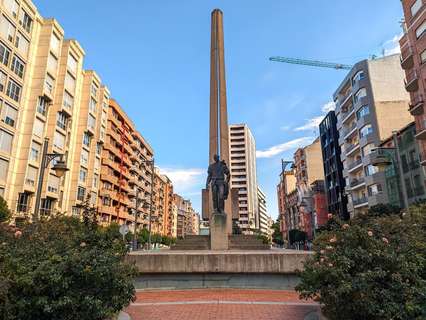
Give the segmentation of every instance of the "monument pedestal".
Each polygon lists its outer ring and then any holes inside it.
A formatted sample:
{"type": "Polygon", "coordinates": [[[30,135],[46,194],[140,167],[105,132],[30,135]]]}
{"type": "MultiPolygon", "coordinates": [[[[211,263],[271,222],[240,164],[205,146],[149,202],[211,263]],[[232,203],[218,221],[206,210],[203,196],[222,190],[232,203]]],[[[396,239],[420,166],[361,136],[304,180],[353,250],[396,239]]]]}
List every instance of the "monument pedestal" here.
{"type": "Polygon", "coordinates": [[[227,215],[220,213],[213,213],[211,217],[210,226],[210,246],[211,250],[228,250],[229,246],[228,243],[227,220],[227,215]]]}

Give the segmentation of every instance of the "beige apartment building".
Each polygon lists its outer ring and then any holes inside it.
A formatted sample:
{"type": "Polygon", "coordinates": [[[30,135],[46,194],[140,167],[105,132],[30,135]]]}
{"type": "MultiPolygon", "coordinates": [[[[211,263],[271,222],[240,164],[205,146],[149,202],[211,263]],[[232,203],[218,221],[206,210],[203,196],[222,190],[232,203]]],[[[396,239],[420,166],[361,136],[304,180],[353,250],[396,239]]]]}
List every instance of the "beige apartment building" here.
{"type": "Polygon", "coordinates": [[[254,138],[249,128],[246,124],[234,124],[229,126],[230,156],[231,188],[238,190],[238,211],[239,215],[238,223],[240,228],[243,233],[250,233],[250,230],[259,229],[258,197],[257,190],[256,161],[256,150],[254,138]]]}
{"type": "Polygon", "coordinates": [[[343,165],[343,175],[346,181],[346,191],[348,195],[348,211],[352,216],[358,212],[366,211],[370,207],[379,203],[388,203],[389,200],[385,191],[385,173],[380,171],[373,165],[371,152],[374,148],[379,146],[382,141],[391,135],[393,130],[399,130],[414,120],[407,110],[409,103],[409,96],[404,87],[404,73],[401,67],[399,55],[392,55],[377,59],[360,61],[353,66],[334,94],[334,100],[336,104],[337,127],[339,134],[338,142],[341,147],[341,158],[343,165]]]}
{"type": "Polygon", "coordinates": [[[153,204],[154,202],[153,218],[154,222],[152,231],[157,234],[160,234],[166,236],[172,236],[173,216],[173,186],[171,180],[165,175],[161,174],[159,168],[155,168],[154,181],[154,185],[153,204]]]}
{"type": "Polygon", "coordinates": [[[270,221],[271,219],[267,212],[267,208],[266,195],[261,189],[262,188],[258,187],[257,188],[258,205],[259,219],[259,231],[263,234],[267,236],[271,235],[270,234],[270,221]]]}

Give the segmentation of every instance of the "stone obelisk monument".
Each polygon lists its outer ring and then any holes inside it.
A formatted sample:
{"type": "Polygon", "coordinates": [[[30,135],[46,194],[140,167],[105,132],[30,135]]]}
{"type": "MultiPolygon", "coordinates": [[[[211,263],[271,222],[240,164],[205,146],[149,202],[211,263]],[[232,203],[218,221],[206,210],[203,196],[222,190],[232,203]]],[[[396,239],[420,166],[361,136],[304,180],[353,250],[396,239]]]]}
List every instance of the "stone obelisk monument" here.
{"type": "MultiPolygon", "coordinates": [[[[229,141],[227,111],[226,88],[225,72],[224,49],[223,14],[221,10],[215,8],[211,15],[211,31],[210,88],[210,120],[209,143],[209,164],[214,163],[214,156],[217,155],[229,166],[229,141]]],[[[232,193],[229,189],[229,195],[224,207],[225,216],[220,216],[213,214],[212,195],[212,190],[211,189],[204,189],[202,198],[203,206],[203,218],[210,220],[210,225],[211,245],[212,249],[227,249],[228,234],[232,234],[232,193]],[[219,243],[226,240],[226,245],[219,243]],[[222,240],[218,239],[219,232],[222,240]]]]}

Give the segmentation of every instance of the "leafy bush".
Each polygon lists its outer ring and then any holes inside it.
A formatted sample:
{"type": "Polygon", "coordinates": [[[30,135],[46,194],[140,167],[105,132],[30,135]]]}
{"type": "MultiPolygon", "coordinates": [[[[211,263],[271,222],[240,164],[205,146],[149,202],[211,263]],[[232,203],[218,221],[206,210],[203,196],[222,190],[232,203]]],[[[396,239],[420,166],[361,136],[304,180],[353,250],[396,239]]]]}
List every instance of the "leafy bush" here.
{"type": "Polygon", "coordinates": [[[373,208],[368,214],[357,217],[347,224],[332,218],[314,242],[315,255],[305,265],[305,269],[301,274],[301,284],[296,288],[300,293],[302,298],[312,298],[322,304],[324,314],[331,320],[340,319],[350,320],[361,319],[365,320],[374,319],[426,319],[426,205],[411,207],[410,213],[401,217],[398,210],[387,211],[382,207],[373,208]]]}
{"type": "Polygon", "coordinates": [[[93,223],[83,223],[73,218],[57,217],[46,221],[24,225],[21,231],[3,226],[0,230],[0,319],[19,320],[53,319],[58,320],[106,320],[134,300],[134,289],[132,281],[136,269],[123,261],[127,251],[122,238],[109,229],[102,228],[93,223]]]}
{"type": "Polygon", "coordinates": [[[0,223],[7,221],[10,218],[11,214],[10,210],[9,209],[6,201],[0,196],[0,223]]]}

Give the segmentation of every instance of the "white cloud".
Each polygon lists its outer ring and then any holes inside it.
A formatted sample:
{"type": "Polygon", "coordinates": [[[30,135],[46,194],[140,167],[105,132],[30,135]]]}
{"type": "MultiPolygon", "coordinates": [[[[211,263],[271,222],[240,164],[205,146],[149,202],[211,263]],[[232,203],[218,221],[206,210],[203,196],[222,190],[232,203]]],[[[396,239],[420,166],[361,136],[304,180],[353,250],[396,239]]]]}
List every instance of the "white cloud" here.
{"type": "Polygon", "coordinates": [[[323,105],[322,110],[323,113],[327,113],[331,111],[335,110],[336,105],[335,104],[333,101],[331,101],[323,105]]]}
{"type": "Polygon", "coordinates": [[[308,119],[304,125],[296,128],[293,130],[297,131],[316,130],[317,130],[319,125],[322,121],[324,118],[324,116],[320,116],[309,119],[308,119]]]}
{"type": "Polygon", "coordinates": [[[192,193],[195,188],[199,188],[203,181],[206,170],[201,169],[197,168],[180,169],[166,168],[160,168],[160,172],[165,175],[169,177],[173,184],[174,188],[177,193],[188,194],[192,193]]]}
{"type": "Polygon", "coordinates": [[[285,143],[273,146],[263,151],[259,150],[256,153],[256,157],[259,158],[269,158],[289,150],[298,148],[303,146],[308,143],[312,142],[313,138],[311,137],[301,137],[303,138],[299,138],[289,141],[285,142],[285,143]]]}
{"type": "Polygon", "coordinates": [[[285,131],[287,131],[291,129],[291,127],[289,126],[284,126],[280,127],[280,130],[285,131]]]}
{"type": "Polygon", "coordinates": [[[402,34],[398,34],[400,35],[396,35],[391,39],[384,42],[382,48],[383,46],[383,52],[384,56],[392,55],[395,54],[400,53],[400,48],[399,41],[402,36],[402,34]]]}

